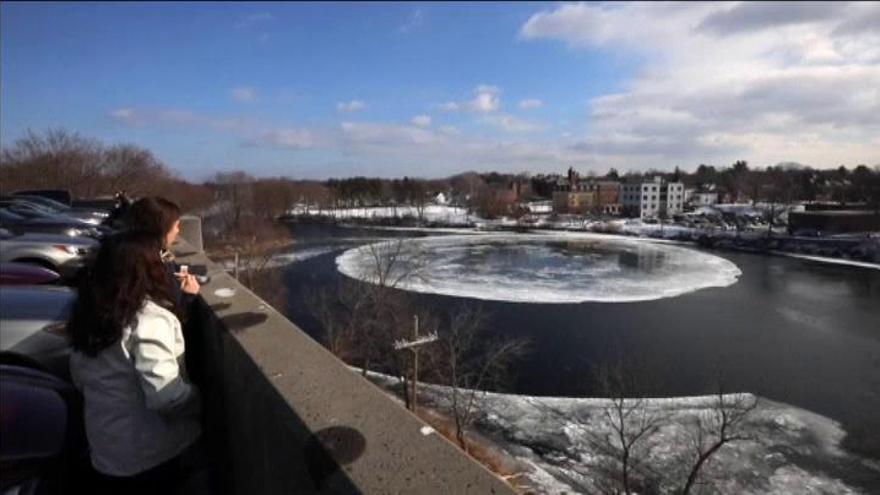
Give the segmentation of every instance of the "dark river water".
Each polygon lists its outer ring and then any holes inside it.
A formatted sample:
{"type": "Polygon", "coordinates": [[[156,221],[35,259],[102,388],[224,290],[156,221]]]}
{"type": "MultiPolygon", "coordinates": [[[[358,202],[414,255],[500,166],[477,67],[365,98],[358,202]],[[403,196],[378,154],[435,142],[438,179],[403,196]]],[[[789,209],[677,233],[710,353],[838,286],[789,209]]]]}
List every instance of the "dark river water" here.
{"type": "MultiPolygon", "coordinates": [[[[620,359],[629,364],[649,395],[677,396],[713,393],[721,380],[726,391],[746,391],[822,414],[841,422],[847,433],[844,447],[880,459],[880,270],[823,264],[796,259],[725,251],[708,252],[734,263],[742,273],[737,282],[725,287],[710,287],[668,298],[635,302],[589,302],[552,304],[479,301],[490,314],[490,332],[503,337],[521,337],[530,340],[530,353],[517,365],[510,392],[534,395],[561,396],[589,396],[597,393],[591,374],[597,364],[620,359]]],[[[289,317],[317,339],[322,331],[304,309],[302,296],[323,286],[334,285],[340,275],[334,259],[348,248],[384,237],[419,234],[368,230],[295,229],[300,253],[331,251],[289,265],[286,274],[290,295],[289,317]]],[[[450,295],[419,294],[418,301],[442,311],[458,306],[462,298],[450,295]]]]}

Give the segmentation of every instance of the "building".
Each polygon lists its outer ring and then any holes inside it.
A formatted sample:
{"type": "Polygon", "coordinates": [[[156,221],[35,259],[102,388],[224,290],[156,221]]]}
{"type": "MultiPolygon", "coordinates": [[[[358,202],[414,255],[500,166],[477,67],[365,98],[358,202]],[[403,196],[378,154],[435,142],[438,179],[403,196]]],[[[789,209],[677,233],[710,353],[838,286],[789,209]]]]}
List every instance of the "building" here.
{"type": "Polygon", "coordinates": [[[621,196],[624,215],[642,218],[660,218],[669,217],[683,211],[684,197],[684,185],[680,182],[668,182],[659,177],[654,177],[653,180],[639,183],[627,183],[623,185],[621,196]]]}
{"type": "Polygon", "coordinates": [[[710,206],[718,203],[719,196],[714,184],[708,184],[704,185],[701,185],[694,189],[685,189],[685,205],[691,208],[698,208],[704,206],[710,206]]]}
{"type": "Polygon", "coordinates": [[[569,169],[567,178],[559,178],[556,182],[553,194],[553,200],[554,210],[558,212],[577,213],[592,213],[610,215],[619,215],[621,210],[620,197],[620,184],[615,181],[608,181],[580,178],[575,170],[569,169]]]}

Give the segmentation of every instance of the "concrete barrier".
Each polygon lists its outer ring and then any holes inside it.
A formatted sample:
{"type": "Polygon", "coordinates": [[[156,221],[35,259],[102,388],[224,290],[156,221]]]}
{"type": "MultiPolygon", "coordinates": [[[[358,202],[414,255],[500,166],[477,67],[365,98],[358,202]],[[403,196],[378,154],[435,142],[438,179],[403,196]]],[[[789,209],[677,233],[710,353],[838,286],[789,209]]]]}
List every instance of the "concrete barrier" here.
{"type": "Polygon", "coordinates": [[[203,244],[202,223],[201,218],[191,215],[183,215],[180,220],[180,232],[179,236],[187,242],[191,246],[199,252],[203,252],[203,244]]]}
{"type": "Polygon", "coordinates": [[[203,264],[212,279],[202,287],[202,297],[196,302],[186,326],[188,369],[204,393],[207,439],[218,459],[224,491],[243,495],[295,493],[435,493],[466,494],[513,493],[511,487],[462,452],[449,441],[428,429],[427,425],[360,376],[202,254],[183,242],[177,248],[179,262],[195,267],[203,264]]]}

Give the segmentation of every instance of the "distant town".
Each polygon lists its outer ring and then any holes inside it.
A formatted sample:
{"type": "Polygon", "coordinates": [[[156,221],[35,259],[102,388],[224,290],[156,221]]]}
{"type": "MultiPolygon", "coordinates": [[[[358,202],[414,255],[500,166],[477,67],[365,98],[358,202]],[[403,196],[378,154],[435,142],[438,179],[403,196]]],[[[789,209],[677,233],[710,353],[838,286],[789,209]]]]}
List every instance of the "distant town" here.
{"type": "Polygon", "coordinates": [[[396,226],[582,230],[616,234],[655,237],[700,243],[704,246],[764,251],[776,250],[880,263],[875,237],[880,230],[880,165],[819,169],[791,162],[760,168],[740,159],[729,166],[699,165],[692,171],[682,169],[621,172],[612,167],[602,176],[590,170],[581,171],[576,164],[552,174],[470,172],[434,179],[414,177],[392,178],[351,177],[301,181],[291,177],[255,177],[244,171],[221,172],[200,183],[184,180],[147,149],[132,144],[107,145],[61,128],[40,134],[31,132],[4,148],[0,177],[5,191],[66,188],[74,198],[102,197],[124,190],[135,196],[161,194],[178,202],[184,209],[204,217],[206,238],[238,245],[246,240],[271,238],[278,220],[363,223],[396,226]]]}

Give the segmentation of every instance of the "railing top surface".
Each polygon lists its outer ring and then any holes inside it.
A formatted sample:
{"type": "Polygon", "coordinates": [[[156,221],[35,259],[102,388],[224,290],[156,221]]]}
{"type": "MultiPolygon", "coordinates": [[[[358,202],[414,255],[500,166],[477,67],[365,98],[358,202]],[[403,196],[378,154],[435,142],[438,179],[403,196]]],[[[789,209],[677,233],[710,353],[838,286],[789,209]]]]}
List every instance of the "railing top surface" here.
{"type": "Polygon", "coordinates": [[[203,253],[199,253],[183,240],[174,246],[179,264],[206,265],[210,279],[201,289],[203,299],[232,337],[252,360],[298,418],[314,433],[339,426],[357,432],[365,442],[365,450],[355,459],[341,465],[346,475],[362,493],[515,493],[510,486],[462,452],[454,445],[389,397],[377,387],[352,370],[280,313],[241,284],[203,253]]]}

